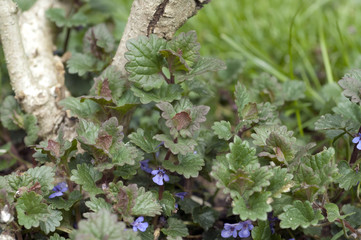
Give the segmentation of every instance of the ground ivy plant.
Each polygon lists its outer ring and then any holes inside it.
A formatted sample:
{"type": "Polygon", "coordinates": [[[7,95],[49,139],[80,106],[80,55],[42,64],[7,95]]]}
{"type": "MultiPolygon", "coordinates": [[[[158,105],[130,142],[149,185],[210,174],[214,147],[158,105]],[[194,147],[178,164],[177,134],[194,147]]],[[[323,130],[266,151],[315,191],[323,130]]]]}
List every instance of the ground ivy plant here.
{"type": "MultiPolygon", "coordinates": [[[[346,75],[339,83],[345,97],[340,97],[337,106],[314,121],[313,131],[324,131],[328,144],[300,140],[284,124],[284,105],[303,98],[305,89],[302,83],[294,80],[281,83],[271,76],[262,75],[250,86],[238,81],[230,100],[234,116],[233,120],[218,119],[212,115],[216,111],[205,104],[206,94],[213,89],[207,84],[217,71],[225,70],[225,64],[218,59],[200,56],[196,32],[181,33],[169,42],[154,35],[144,36],[128,41],[125,56],[128,61],[125,68],[129,76],[122,76],[102,54],[112,52],[114,41],[104,25],[98,25],[86,34],[84,52],[73,55],[67,64],[70,72],[81,75],[95,74],[94,84],[89,95],[64,99],[59,103],[77,122],[75,139],[66,139],[61,127],[57,139],[37,142],[36,119],[31,115],[23,114],[12,96],[6,98],[1,107],[1,123],[10,130],[26,129],[25,143],[35,150],[33,156],[36,162],[32,167],[0,177],[0,231],[32,239],[204,239],[241,238],[256,239],[298,239],[302,236],[317,239],[361,239],[359,192],[361,177],[358,154],[361,149],[361,117],[360,100],[361,72],[356,70],[346,75]],[[338,150],[340,145],[347,150],[338,150]]],[[[9,145],[1,146],[0,155],[9,154],[9,145]]],[[[73,22],[62,22],[67,26],[73,22]]]]}

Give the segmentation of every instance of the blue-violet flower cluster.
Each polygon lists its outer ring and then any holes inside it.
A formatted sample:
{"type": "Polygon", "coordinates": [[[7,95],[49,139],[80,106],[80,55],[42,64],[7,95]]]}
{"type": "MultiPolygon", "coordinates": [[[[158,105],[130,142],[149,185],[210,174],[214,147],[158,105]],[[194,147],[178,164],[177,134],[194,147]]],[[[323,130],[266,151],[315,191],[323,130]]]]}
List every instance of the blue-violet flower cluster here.
{"type": "Polygon", "coordinates": [[[361,133],[358,133],[356,137],[354,138],[353,138],[352,142],[356,144],[357,142],[357,149],[361,150],[361,133]]]}
{"type": "Polygon", "coordinates": [[[250,232],[253,228],[254,227],[249,219],[247,221],[234,224],[225,223],[224,225],[224,229],[222,230],[221,235],[224,238],[228,238],[232,236],[235,238],[237,237],[237,233],[241,238],[246,238],[250,236],[250,232]]]}
{"type": "Polygon", "coordinates": [[[60,196],[62,196],[64,192],[66,192],[68,189],[67,185],[65,182],[61,182],[57,184],[52,190],[52,191],[56,191],[50,195],[49,198],[54,198],[60,196]]]}
{"type": "Polygon", "coordinates": [[[146,228],[147,230],[149,224],[147,222],[143,222],[145,217],[141,216],[139,217],[131,224],[133,227],[133,231],[135,232],[139,231],[138,230],[142,232],[146,231],[146,228]]]}
{"type": "Polygon", "coordinates": [[[169,180],[169,176],[167,175],[163,169],[159,168],[159,170],[154,170],[150,173],[153,175],[156,175],[152,178],[153,182],[154,182],[159,185],[163,185],[163,179],[166,182],[170,181],[169,180]]]}

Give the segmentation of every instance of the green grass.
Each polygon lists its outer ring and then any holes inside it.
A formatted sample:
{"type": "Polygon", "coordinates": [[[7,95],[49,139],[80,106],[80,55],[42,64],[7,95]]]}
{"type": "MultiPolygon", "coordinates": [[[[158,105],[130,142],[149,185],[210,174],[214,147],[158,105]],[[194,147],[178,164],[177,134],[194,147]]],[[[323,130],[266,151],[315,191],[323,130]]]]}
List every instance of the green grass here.
{"type": "Polygon", "coordinates": [[[206,5],[198,14],[188,21],[179,31],[196,30],[201,44],[201,55],[212,55],[224,59],[235,58],[244,60],[242,80],[252,79],[261,73],[266,72],[276,77],[281,82],[294,79],[303,81],[306,85],[306,98],[301,102],[296,102],[288,109],[297,123],[298,132],[302,137],[305,126],[311,128],[318,112],[323,110],[330,97],[327,89],[331,89],[335,92],[341,92],[340,88],[335,86],[338,80],[350,69],[359,68],[361,43],[360,39],[361,19],[361,2],[354,0],[347,1],[327,0],[305,0],[301,1],[263,0],[256,1],[252,0],[212,0],[210,4],[206,5]]]}

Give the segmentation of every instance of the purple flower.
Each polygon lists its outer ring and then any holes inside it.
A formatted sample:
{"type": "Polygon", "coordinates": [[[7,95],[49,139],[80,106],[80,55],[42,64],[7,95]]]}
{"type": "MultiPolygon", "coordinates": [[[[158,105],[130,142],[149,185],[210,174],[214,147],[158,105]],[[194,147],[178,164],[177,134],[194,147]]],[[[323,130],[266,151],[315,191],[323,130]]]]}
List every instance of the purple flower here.
{"type": "Polygon", "coordinates": [[[131,224],[133,227],[133,231],[136,232],[139,230],[142,232],[146,231],[147,227],[148,227],[148,223],[146,222],[143,223],[144,219],[144,218],[145,217],[141,216],[139,217],[131,224]]]}
{"type": "MultiPolygon", "coordinates": [[[[163,141],[154,149],[158,149],[164,144],[164,141],[163,141]]],[[[156,152],[156,158],[158,158],[160,153],[159,154],[159,150],[156,152]]]]}
{"type": "Polygon", "coordinates": [[[165,172],[163,169],[159,168],[159,170],[154,170],[150,173],[153,175],[156,175],[152,178],[153,182],[154,182],[159,185],[164,185],[163,180],[167,182],[169,181],[169,177],[165,172]]]}
{"type": "Polygon", "coordinates": [[[239,232],[239,236],[242,238],[246,238],[250,236],[250,232],[253,228],[254,227],[251,222],[252,221],[248,220],[247,221],[239,223],[241,226],[241,231],[239,232]]]}
{"type": "Polygon", "coordinates": [[[48,197],[50,198],[59,197],[57,196],[62,196],[64,192],[66,192],[68,189],[67,184],[65,182],[61,182],[57,184],[52,190],[53,191],[55,191],[55,193],[53,193],[48,197]]]}
{"type": "Polygon", "coordinates": [[[174,195],[182,200],[184,199],[184,198],[187,194],[187,192],[181,192],[177,193],[174,195]]]}
{"type": "Polygon", "coordinates": [[[242,227],[241,223],[232,224],[226,223],[224,225],[224,229],[222,230],[221,235],[224,238],[228,238],[232,236],[235,238],[237,237],[237,232],[239,229],[240,231],[242,227]]]}
{"type": "Polygon", "coordinates": [[[358,144],[357,145],[357,149],[361,150],[361,133],[358,133],[356,137],[354,138],[353,138],[352,142],[356,144],[357,142],[358,144]]]}
{"type": "Polygon", "coordinates": [[[271,232],[273,235],[275,232],[275,227],[276,221],[280,220],[278,218],[273,216],[273,212],[269,212],[268,215],[269,226],[270,226],[271,232]]]}
{"type": "Polygon", "coordinates": [[[140,161],[141,166],[140,166],[142,170],[148,173],[150,173],[154,170],[151,168],[150,168],[148,164],[150,160],[149,159],[145,159],[147,160],[140,161]]]}

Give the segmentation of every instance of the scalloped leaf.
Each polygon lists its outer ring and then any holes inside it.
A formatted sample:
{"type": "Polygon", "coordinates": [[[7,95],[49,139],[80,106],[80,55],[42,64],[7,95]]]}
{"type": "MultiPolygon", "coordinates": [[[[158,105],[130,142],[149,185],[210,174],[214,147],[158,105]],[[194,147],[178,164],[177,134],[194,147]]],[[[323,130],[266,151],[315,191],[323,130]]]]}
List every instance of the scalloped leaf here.
{"type": "Polygon", "coordinates": [[[56,229],[56,227],[59,227],[63,218],[62,215],[62,213],[60,211],[54,210],[50,207],[48,207],[48,212],[49,212],[40,222],[40,228],[44,233],[49,234],[50,232],[54,232],[56,229]]]}
{"type": "Polygon", "coordinates": [[[361,172],[353,170],[354,169],[350,168],[349,163],[345,161],[340,161],[339,163],[338,161],[338,166],[339,176],[334,181],[340,185],[338,186],[346,190],[350,190],[352,187],[357,185],[361,180],[361,172]]]}
{"type": "Polygon", "coordinates": [[[345,90],[342,92],[344,96],[348,97],[351,101],[356,103],[360,103],[361,99],[361,71],[359,70],[354,70],[349,73],[345,74],[345,75],[342,79],[338,81],[338,84],[345,90]]]}
{"type": "Polygon", "coordinates": [[[193,209],[192,213],[193,219],[195,223],[199,223],[200,226],[206,230],[207,230],[211,227],[212,227],[216,220],[218,219],[219,213],[214,210],[213,208],[206,206],[201,206],[193,209]]]}
{"type": "Polygon", "coordinates": [[[76,171],[75,169],[71,171],[72,175],[70,179],[72,181],[80,185],[82,185],[83,189],[93,195],[97,194],[102,193],[101,189],[97,188],[96,183],[97,181],[101,179],[102,175],[102,173],[96,170],[92,166],[82,163],[84,164],[79,164],[78,163],[76,171]]]}
{"type": "Polygon", "coordinates": [[[115,41],[112,35],[105,24],[101,23],[88,29],[84,36],[83,41],[83,52],[86,53],[94,54],[93,50],[96,47],[102,48],[106,53],[110,53],[114,50],[115,46],[115,41]]]}
{"type": "Polygon", "coordinates": [[[248,142],[244,141],[240,138],[236,136],[235,135],[233,143],[230,143],[229,146],[231,152],[226,155],[227,158],[229,163],[229,169],[236,171],[241,168],[243,168],[249,165],[253,165],[258,164],[258,162],[256,154],[256,149],[252,147],[249,146],[248,142]]]}
{"type": "Polygon", "coordinates": [[[132,214],[138,216],[150,216],[154,217],[156,215],[160,215],[161,213],[162,208],[160,204],[159,204],[156,196],[151,192],[150,191],[146,192],[143,186],[138,189],[136,200],[135,198],[135,203],[132,209],[132,214]]]}
{"type": "Polygon", "coordinates": [[[306,228],[312,225],[316,225],[319,221],[324,219],[324,217],[321,212],[321,210],[317,210],[315,211],[312,207],[310,202],[308,201],[303,202],[299,200],[295,200],[292,205],[288,205],[284,207],[284,213],[283,213],[277,217],[281,220],[280,225],[281,228],[290,228],[293,230],[301,226],[301,227],[306,228]]]}
{"type": "Polygon", "coordinates": [[[245,200],[241,197],[234,199],[232,204],[233,208],[233,213],[241,216],[239,217],[244,221],[249,219],[253,221],[257,220],[257,219],[265,221],[267,218],[267,212],[270,212],[272,209],[271,205],[267,202],[271,194],[270,192],[266,192],[258,193],[258,192],[251,195],[247,201],[245,200]]]}
{"type": "Polygon", "coordinates": [[[3,126],[10,130],[17,130],[19,129],[19,125],[16,121],[17,117],[18,116],[22,115],[22,113],[19,105],[14,97],[15,96],[7,96],[3,101],[1,105],[0,112],[0,119],[3,126]]]}
{"type": "Polygon", "coordinates": [[[183,59],[187,62],[187,65],[191,67],[197,62],[200,57],[199,53],[200,45],[197,41],[197,35],[195,31],[190,31],[186,33],[182,32],[177,36],[167,43],[167,49],[171,49],[175,52],[177,52],[181,51],[180,55],[181,55],[183,59]]]}
{"type": "Polygon", "coordinates": [[[174,210],[175,210],[175,199],[172,194],[168,191],[164,191],[162,197],[162,198],[159,202],[162,208],[162,212],[167,216],[171,216],[172,215],[174,210]]]}
{"type": "Polygon", "coordinates": [[[125,58],[129,61],[125,66],[125,68],[129,73],[129,80],[135,83],[145,90],[148,91],[154,88],[160,88],[164,81],[165,81],[161,74],[164,64],[164,60],[162,56],[158,51],[166,47],[166,42],[163,38],[159,38],[155,35],[150,35],[149,37],[141,36],[135,39],[131,39],[127,41],[126,45],[128,50],[125,54],[125,58]]]}
{"type": "Polygon", "coordinates": [[[43,198],[39,195],[34,192],[25,192],[17,201],[16,210],[19,224],[23,226],[27,229],[29,229],[33,227],[39,227],[41,221],[47,217],[49,213],[47,204],[42,203],[43,198]]]}
{"type": "Polygon", "coordinates": [[[164,142],[164,146],[168,149],[174,154],[178,154],[185,155],[188,153],[193,153],[196,145],[197,145],[197,142],[195,140],[191,139],[187,139],[181,138],[179,137],[176,143],[174,143],[172,138],[169,136],[162,134],[158,134],[153,137],[153,138],[159,141],[164,142]]]}
{"type": "Polygon", "coordinates": [[[315,122],[315,130],[322,130],[326,131],[326,135],[330,138],[334,138],[346,133],[347,132],[355,132],[357,131],[359,127],[359,123],[355,121],[346,118],[341,115],[337,114],[327,114],[321,116],[320,119],[315,122]]]}
{"type": "Polygon", "coordinates": [[[212,128],[214,132],[218,137],[220,139],[229,140],[233,135],[231,130],[231,126],[230,122],[226,121],[222,121],[218,122],[215,122],[212,128]]]}
{"type": "Polygon", "coordinates": [[[167,221],[168,227],[166,228],[162,228],[161,230],[165,235],[173,237],[185,237],[189,235],[188,229],[187,228],[183,221],[175,218],[169,218],[167,221]]]}
{"type": "Polygon", "coordinates": [[[98,239],[117,240],[121,239],[128,240],[140,240],[136,233],[130,230],[126,231],[126,227],[125,223],[116,221],[118,219],[117,215],[113,214],[108,210],[104,209],[100,209],[97,213],[88,213],[84,214],[87,219],[79,221],[79,229],[72,231],[70,235],[72,239],[82,240],[93,239],[98,239]]]}
{"type": "Polygon", "coordinates": [[[181,99],[183,90],[181,86],[176,84],[162,84],[160,88],[158,89],[153,89],[149,91],[145,91],[134,86],[131,87],[131,91],[133,91],[134,95],[138,97],[143,104],[147,104],[151,102],[157,102],[155,103],[164,102],[171,102],[175,100],[179,100],[181,99]]]}
{"type": "Polygon", "coordinates": [[[139,147],[144,151],[148,153],[154,153],[159,150],[157,148],[160,143],[160,142],[152,138],[153,134],[149,131],[146,131],[146,133],[143,129],[139,128],[138,127],[137,131],[132,133],[128,136],[131,142],[139,147]]]}
{"type": "Polygon", "coordinates": [[[72,114],[82,118],[92,117],[95,113],[101,110],[100,105],[95,102],[91,100],[86,99],[82,100],[80,98],[68,97],[59,101],[59,105],[63,107],[67,110],[70,110],[72,114]]]}
{"type": "Polygon", "coordinates": [[[164,168],[172,172],[176,172],[181,175],[182,175],[186,178],[194,177],[198,177],[199,172],[205,164],[204,161],[199,154],[189,153],[185,155],[179,155],[178,157],[178,161],[175,163],[170,160],[164,161],[162,165],[164,168]]]}
{"type": "Polygon", "coordinates": [[[69,73],[78,74],[79,76],[83,76],[84,75],[88,72],[97,72],[101,70],[102,70],[104,63],[100,61],[95,57],[89,54],[76,53],[75,52],[67,62],[67,65],[69,73]]]}

